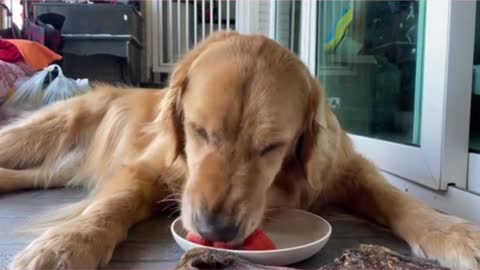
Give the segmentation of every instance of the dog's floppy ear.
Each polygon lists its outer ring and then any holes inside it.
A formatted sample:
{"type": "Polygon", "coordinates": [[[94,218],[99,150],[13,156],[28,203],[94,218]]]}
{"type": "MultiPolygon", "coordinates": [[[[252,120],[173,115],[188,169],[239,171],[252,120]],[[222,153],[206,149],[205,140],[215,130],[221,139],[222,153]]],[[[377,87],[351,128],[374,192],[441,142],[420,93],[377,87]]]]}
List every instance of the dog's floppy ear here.
{"type": "Polygon", "coordinates": [[[320,148],[319,144],[322,144],[322,133],[328,130],[328,119],[330,112],[326,101],[325,94],[319,82],[316,78],[310,77],[308,104],[307,107],[303,131],[299,138],[296,149],[296,155],[300,163],[303,167],[304,176],[313,188],[318,188],[318,184],[314,181],[320,177],[316,173],[321,171],[321,168],[318,168],[322,153],[324,145],[320,148]]]}
{"type": "Polygon", "coordinates": [[[175,150],[168,158],[170,163],[174,161],[178,155],[183,153],[184,147],[183,115],[181,105],[181,98],[188,84],[188,77],[191,65],[212,43],[224,40],[238,34],[236,31],[218,31],[212,34],[200,43],[183,57],[175,66],[170,78],[170,82],[165,97],[163,98],[160,110],[160,115],[161,121],[165,124],[164,129],[172,140],[172,144],[175,150]]]}

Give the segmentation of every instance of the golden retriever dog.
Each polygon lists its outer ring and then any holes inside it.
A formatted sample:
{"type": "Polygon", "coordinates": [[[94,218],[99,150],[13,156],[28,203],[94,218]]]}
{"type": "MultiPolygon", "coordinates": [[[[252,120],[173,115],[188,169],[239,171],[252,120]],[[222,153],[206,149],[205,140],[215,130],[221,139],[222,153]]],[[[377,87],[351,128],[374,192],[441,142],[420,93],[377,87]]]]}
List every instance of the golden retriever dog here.
{"type": "Polygon", "coordinates": [[[116,246],[127,237],[128,230],[135,224],[150,217],[155,203],[176,194],[180,196],[181,217],[187,229],[211,240],[237,244],[259,226],[267,210],[274,207],[290,207],[306,209],[317,213],[326,205],[339,206],[387,227],[409,244],[416,255],[439,261],[443,265],[458,269],[478,269],[480,254],[480,228],[460,218],[440,213],[389,184],[374,165],[356,152],[349,138],[328,106],[320,83],[294,54],[266,37],[219,31],[213,34],[184,56],[176,65],[167,88],[159,91],[117,88],[101,84],[87,94],[47,106],[3,128],[0,132],[0,192],[9,192],[22,189],[76,185],[88,187],[90,192],[86,199],[64,210],[44,226],[45,230],[12,260],[11,269],[93,269],[108,263],[116,246]]]}

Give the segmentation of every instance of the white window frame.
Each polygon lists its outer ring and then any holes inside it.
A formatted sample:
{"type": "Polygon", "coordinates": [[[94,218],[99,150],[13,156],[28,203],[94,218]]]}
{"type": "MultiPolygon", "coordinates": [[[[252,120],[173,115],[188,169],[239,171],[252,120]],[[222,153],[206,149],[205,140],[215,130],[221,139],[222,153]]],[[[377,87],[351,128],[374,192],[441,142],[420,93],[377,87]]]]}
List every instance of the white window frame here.
{"type": "MultiPolygon", "coordinates": [[[[461,188],[467,188],[468,145],[471,84],[472,75],[471,66],[468,61],[473,61],[473,42],[466,42],[473,39],[475,11],[475,2],[448,0],[444,1],[432,0],[426,0],[426,5],[422,92],[421,97],[421,113],[420,146],[418,147],[350,134],[358,151],[373,161],[382,170],[386,172],[437,190],[445,190],[451,185],[461,188]]],[[[301,57],[309,67],[311,71],[315,73],[317,26],[316,22],[317,0],[304,0],[302,8],[301,57]]]]}

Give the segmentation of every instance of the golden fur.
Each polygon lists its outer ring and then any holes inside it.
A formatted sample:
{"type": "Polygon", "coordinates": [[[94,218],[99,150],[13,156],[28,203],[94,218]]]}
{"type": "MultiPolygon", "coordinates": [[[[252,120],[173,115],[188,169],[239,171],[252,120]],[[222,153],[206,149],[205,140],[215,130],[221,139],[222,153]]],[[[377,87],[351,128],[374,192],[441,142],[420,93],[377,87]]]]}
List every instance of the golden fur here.
{"type": "Polygon", "coordinates": [[[176,65],[167,89],[160,91],[140,89],[122,89],[100,84],[91,93],[49,106],[0,130],[0,192],[11,192],[19,189],[73,185],[88,186],[91,190],[90,196],[52,219],[43,233],[14,258],[11,269],[54,269],[95,268],[108,263],[117,244],[126,238],[128,229],[136,223],[149,217],[154,203],[175,194],[181,194],[182,219],[189,230],[196,231],[195,217],[203,211],[220,213],[239,224],[240,232],[232,242],[240,241],[259,225],[267,208],[282,206],[302,208],[317,212],[325,205],[337,205],[384,225],[410,244],[416,255],[438,260],[441,264],[458,269],[478,269],[480,254],[480,229],[464,220],[442,214],[388,184],[374,166],[355,151],[349,138],[327,106],[320,84],[293,54],[265,37],[253,35],[241,35],[234,32],[216,32],[190,52],[176,65]]]}

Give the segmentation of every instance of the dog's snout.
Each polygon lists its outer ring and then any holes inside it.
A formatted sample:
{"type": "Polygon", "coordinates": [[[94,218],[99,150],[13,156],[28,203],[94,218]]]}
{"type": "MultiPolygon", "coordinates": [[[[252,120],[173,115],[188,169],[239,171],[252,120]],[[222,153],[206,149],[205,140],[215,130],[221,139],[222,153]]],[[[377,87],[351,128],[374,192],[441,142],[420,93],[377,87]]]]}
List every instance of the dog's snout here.
{"type": "Polygon", "coordinates": [[[195,225],[198,232],[204,239],[215,242],[229,242],[235,239],[239,231],[239,226],[234,223],[229,217],[221,215],[202,214],[198,216],[195,225]]]}

